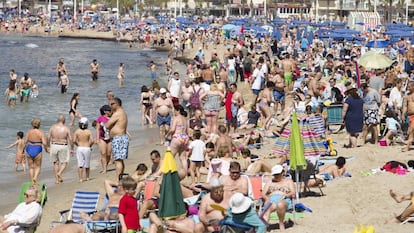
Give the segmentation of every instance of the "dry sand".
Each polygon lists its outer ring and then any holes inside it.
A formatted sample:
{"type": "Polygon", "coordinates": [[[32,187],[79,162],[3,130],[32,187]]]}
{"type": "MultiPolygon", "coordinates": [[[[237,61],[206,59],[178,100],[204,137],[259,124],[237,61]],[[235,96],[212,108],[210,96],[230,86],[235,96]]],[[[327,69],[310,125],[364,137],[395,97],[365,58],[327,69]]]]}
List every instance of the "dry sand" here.
{"type": "MultiPolygon", "coordinates": [[[[389,173],[377,173],[366,177],[363,173],[368,172],[372,169],[379,167],[389,160],[394,160],[405,162],[413,158],[413,152],[400,152],[401,146],[382,147],[370,144],[352,149],[346,149],[341,146],[347,141],[346,134],[330,135],[336,143],[335,147],[338,151],[340,156],[354,157],[347,162],[347,171],[352,174],[352,178],[343,178],[328,182],[323,189],[325,196],[321,197],[309,197],[301,198],[300,201],[313,210],[313,213],[305,213],[305,217],[297,220],[297,224],[291,228],[287,228],[286,232],[320,233],[329,233],[333,232],[346,233],[354,232],[355,226],[361,224],[374,226],[377,233],[388,233],[392,232],[407,233],[414,232],[413,224],[400,225],[395,223],[385,224],[385,220],[391,218],[393,213],[400,213],[409,203],[396,204],[389,194],[389,190],[393,189],[401,193],[407,193],[413,191],[414,174],[409,174],[402,176],[389,173]]],[[[84,183],[68,182],[48,188],[48,200],[44,208],[42,220],[37,232],[43,233],[48,232],[51,221],[60,219],[57,211],[70,208],[75,190],[89,190],[98,191],[104,194],[103,179],[115,179],[115,172],[111,171],[106,175],[98,174],[99,169],[91,172],[92,180],[84,183]]],[[[151,150],[158,149],[163,154],[166,147],[156,146],[155,142],[144,147],[131,149],[129,158],[126,162],[126,172],[132,172],[138,163],[144,162],[149,164],[149,154],[151,150]]],[[[263,150],[255,150],[251,152],[260,155],[269,155],[275,139],[267,139],[263,150]]],[[[17,205],[13,200],[8,207],[1,210],[1,215],[9,212],[17,205]]],[[[185,54],[191,58],[196,52],[191,51],[185,54]]],[[[221,55],[225,49],[221,46],[217,50],[221,55]]],[[[270,160],[269,163],[275,163],[275,160],[270,160]]],[[[247,91],[247,86],[242,88],[247,91]]],[[[209,52],[205,53],[209,58],[209,52]]]]}

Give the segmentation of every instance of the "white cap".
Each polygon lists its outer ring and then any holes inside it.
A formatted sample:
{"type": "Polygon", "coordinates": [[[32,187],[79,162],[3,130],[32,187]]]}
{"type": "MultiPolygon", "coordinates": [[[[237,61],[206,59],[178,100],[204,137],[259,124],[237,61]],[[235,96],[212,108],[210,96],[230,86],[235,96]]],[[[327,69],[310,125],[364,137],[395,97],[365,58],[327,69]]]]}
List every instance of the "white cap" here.
{"type": "Polygon", "coordinates": [[[88,124],[88,119],[86,117],[82,117],[79,122],[80,123],[86,125],[88,124]]]}
{"type": "Polygon", "coordinates": [[[165,88],[161,88],[160,90],[160,94],[168,93],[167,92],[167,90],[165,88]]]}
{"type": "Polygon", "coordinates": [[[274,166],[273,165],[271,172],[272,175],[281,174],[283,170],[283,166],[278,164],[274,166]]]}
{"type": "Polygon", "coordinates": [[[346,55],[345,58],[346,59],[348,59],[346,60],[350,59],[350,56],[346,55]]]}

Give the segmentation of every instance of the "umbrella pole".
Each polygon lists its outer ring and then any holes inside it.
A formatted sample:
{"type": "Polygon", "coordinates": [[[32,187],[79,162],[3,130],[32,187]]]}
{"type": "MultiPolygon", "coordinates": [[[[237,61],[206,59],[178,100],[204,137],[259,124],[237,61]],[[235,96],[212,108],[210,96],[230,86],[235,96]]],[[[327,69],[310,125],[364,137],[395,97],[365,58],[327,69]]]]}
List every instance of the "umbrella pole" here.
{"type": "Polygon", "coordinates": [[[296,185],[296,195],[293,201],[293,210],[292,212],[293,216],[293,220],[294,224],[297,224],[296,217],[296,209],[295,207],[298,202],[299,202],[299,198],[300,192],[299,193],[300,188],[299,175],[299,171],[300,173],[299,169],[296,169],[295,175],[296,185]]]}

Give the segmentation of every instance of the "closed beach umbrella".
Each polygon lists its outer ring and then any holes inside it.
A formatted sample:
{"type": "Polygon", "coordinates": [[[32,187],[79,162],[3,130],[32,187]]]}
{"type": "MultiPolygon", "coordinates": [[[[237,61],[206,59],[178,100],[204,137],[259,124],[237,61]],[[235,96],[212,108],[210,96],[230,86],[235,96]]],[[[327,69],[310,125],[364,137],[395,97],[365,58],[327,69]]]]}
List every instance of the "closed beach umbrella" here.
{"type": "Polygon", "coordinates": [[[392,65],[392,60],[387,57],[386,56],[374,51],[369,51],[362,55],[361,57],[358,61],[358,63],[368,69],[381,69],[386,68],[392,65]]]}
{"type": "Polygon", "coordinates": [[[176,164],[173,155],[170,150],[167,150],[164,156],[163,162],[161,168],[160,168],[163,175],[160,192],[159,209],[158,216],[164,219],[173,219],[177,217],[186,213],[186,209],[184,204],[182,192],[176,164]]]}
{"type": "Polygon", "coordinates": [[[299,171],[305,170],[307,165],[307,163],[304,154],[304,144],[301,136],[299,124],[297,118],[296,112],[293,112],[292,117],[292,124],[290,138],[290,167],[291,169],[297,171],[295,172],[296,180],[296,197],[298,201],[299,199],[299,188],[300,190],[299,181],[299,171]]]}

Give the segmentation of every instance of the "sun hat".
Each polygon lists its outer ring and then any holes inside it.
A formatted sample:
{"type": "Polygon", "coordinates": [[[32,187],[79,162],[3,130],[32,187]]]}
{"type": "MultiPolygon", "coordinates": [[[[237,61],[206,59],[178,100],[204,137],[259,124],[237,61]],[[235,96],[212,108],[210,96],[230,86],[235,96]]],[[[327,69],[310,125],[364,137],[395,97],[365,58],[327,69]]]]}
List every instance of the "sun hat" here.
{"type": "Polygon", "coordinates": [[[223,185],[218,177],[212,177],[209,182],[210,189],[211,188],[213,188],[222,187],[223,185]]]}
{"type": "Polygon", "coordinates": [[[165,88],[161,88],[160,90],[160,94],[168,93],[167,92],[167,90],[165,88]]]}
{"type": "Polygon", "coordinates": [[[85,124],[88,124],[88,119],[86,117],[82,117],[79,122],[79,123],[87,125],[85,124]]]}
{"type": "Polygon", "coordinates": [[[271,174],[274,175],[281,174],[283,170],[283,166],[278,164],[274,166],[273,166],[271,170],[271,174]]]}
{"type": "Polygon", "coordinates": [[[231,210],[233,214],[239,214],[244,212],[250,208],[252,203],[252,200],[248,197],[245,196],[241,193],[237,193],[233,194],[230,200],[230,204],[231,210]]]}

